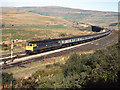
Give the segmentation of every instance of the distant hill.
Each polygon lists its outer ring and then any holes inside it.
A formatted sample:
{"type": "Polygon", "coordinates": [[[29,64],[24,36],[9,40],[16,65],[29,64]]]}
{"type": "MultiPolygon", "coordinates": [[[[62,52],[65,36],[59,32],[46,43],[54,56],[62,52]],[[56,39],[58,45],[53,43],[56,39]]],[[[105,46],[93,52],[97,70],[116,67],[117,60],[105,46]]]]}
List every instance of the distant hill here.
{"type": "Polygon", "coordinates": [[[67,20],[76,21],[82,23],[87,23],[95,25],[104,26],[108,26],[112,23],[117,22],[118,14],[117,12],[108,12],[88,10],[76,9],[68,8],[64,7],[52,6],[47,6],[45,7],[12,7],[10,8],[4,7],[4,9],[15,10],[20,10],[29,12],[36,13],[41,15],[50,16],[61,17],[67,20]]]}
{"type": "Polygon", "coordinates": [[[71,23],[66,20],[62,18],[58,18],[50,16],[45,16],[33,13],[23,11],[13,10],[4,10],[3,8],[2,13],[2,23],[6,25],[58,25],[62,24],[63,25],[65,23],[69,24],[71,23]]]}

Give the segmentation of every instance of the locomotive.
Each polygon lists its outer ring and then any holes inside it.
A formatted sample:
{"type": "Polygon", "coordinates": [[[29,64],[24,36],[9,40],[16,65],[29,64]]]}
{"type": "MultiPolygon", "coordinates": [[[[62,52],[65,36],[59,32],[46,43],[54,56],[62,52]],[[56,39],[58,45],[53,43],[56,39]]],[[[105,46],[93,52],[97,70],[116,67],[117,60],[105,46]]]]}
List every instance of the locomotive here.
{"type": "Polygon", "coordinates": [[[67,46],[73,44],[86,42],[91,40],[103,37],[111,33],[111,30],[106,30],[108,31],[96,34],[87,35],[81,36],[72,37],[66,38],[54,39],[39,41],[32,41],[27,43],[26,46],[26,51],[25,49],[26,53],[27,54],[32,54],[41,52],[49,49],[63,47],[63,46],[67,46]]]}

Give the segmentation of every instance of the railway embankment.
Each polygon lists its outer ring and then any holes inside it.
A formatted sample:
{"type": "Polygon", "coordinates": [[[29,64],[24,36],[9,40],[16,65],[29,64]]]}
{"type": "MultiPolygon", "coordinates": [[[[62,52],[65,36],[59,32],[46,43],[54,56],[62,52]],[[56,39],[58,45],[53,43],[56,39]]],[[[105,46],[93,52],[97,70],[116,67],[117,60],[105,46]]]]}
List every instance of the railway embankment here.
{"type": "Polygon", "coordinates": [[[35,69],[36,66],[45,66],[45,65],[56,62],[60,62],[61,61],[65,63],[66,60],[71,54],[76,53],[80,54],[93,53],[96,49],[100,49],[105,48],[110,45],[112,45],[117,42],[118,38],[115,33],[113,33],[109,35],[100,39],[93,41],[89,42],[89,43],[78,46],[73,46],[74,48],[69,49],[62,51],[59,53],[54,53],[50,56],[49,54],[49,56],[45,56],[43,59],[43,57],[40,59],[41,58],[37,59],[39,58],[34,59],[36,60],[36,62],[28,64],[24,64],[18,65],[10,69],[4,71],[14,72],[16,77],[16,75],[18,76],[20,75],[21,76],[21,70],[24,74],[22,75],[26,76],[30,74],[28,73],[29,74],[25,74],[27,70],[28,72],[30,71],[32,73],[32,71],[29,70],[33,69],[35,70],[33,72],[36,71],[37,69],[38,68],[40,67],[37,67],[36,70],[35,69]],[[17,75],[15,72],[17,71],[17,75]],[[52,59],[53,57],[54,59],[54,60],[52,59]],[[57,58],[60,57],[59,59],[57,58]],[[16,69],[17,66],[17,70],[16,69]],[[20,72],[18,72],[19,70],[20,72]]]}
{"type": "MultiPolygon", "coordinates": [[[[30,64],[29,66],[34,64],[35,67],[36,65],[36,68],[31,68],[29,67],[29,71],[27,71],[28,66],[26,65],[19,67],[22,69],[13,73],[17,75],[20,72],[25,75],[25,72],[27,75],[30,71],[29,76],[28,76],[17,79],[16,80],[18,81],[14,82],[13,83],[13,87],[21,88],[45,88],[43,87],[52,88],[75,88],[120,88],[119,85],[120,87],[119,81],[120,83],[120,69],[119,71],[120,66],[120,62],[118,58],[118,54],[119,44],[118,42],[117,44],[113,45],[103,49],[95,51],[93,54],[84,54],[80,55],[76,54],[69,55],[71,56],[66,58],[66,59],[62,57],[56,57],[52,58],[53,61],[50,61],[51,59],[47,60],[50,63],[47,63],[44,59],[42,62],[30,64]],[[55,62],[58,61],[60,62],[55,62]],[[24,74],[23,72],[24,70],[24,74]],[[52,63],[53,62],[55,63],[52,63]],[[43,65],[45,66],[42,66],[43,65]]],[[[100,45],[98,43],[96,39],[97,44],[96,45],[100,45]]],[[[16,70],[12,68],[12,72],[14,70],[16,70]]],[[[95,43],[95,42],[96,41],[92,42],[95,43]]],[[[102,40],[101,38],[100,40],[102,40]]],[[[16,69],[18,69],[17,67],[16,69]]]]}

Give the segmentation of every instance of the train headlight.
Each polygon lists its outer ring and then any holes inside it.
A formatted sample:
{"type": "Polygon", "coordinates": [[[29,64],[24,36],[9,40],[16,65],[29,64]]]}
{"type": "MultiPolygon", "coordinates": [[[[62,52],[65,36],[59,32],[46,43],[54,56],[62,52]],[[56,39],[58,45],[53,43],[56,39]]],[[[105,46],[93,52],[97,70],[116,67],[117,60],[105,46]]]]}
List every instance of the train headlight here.
{"type": "Polygon", "coordinates": [[[38,45],[34,44],[32,45],[35,47],[38,45]]]}

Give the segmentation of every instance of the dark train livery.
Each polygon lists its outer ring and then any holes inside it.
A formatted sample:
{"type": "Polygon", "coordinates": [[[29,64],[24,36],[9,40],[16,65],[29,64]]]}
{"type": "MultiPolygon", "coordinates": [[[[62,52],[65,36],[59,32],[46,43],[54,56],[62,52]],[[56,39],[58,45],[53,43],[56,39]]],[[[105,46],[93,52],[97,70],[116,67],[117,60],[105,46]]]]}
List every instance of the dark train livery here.
{"type": "Polygon", "coordinates": [[[77,43],[81,43],[95,39],[105,36],[111,33],[111,32],[112,31],[108,30],[105,32],[101,32],[103,33],[89,35],[81,36],[67,38],[55,39],[46,40],[42,41],[36,41],[28,42],[26,45],[26,54],[31,54],[36,53],[50,49],[54,48],[58,48],[64,46],[66,46],[77,43]]]}

